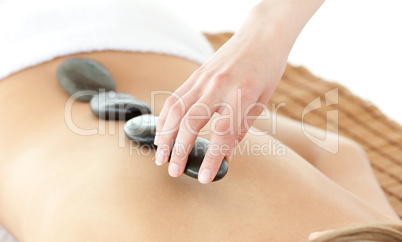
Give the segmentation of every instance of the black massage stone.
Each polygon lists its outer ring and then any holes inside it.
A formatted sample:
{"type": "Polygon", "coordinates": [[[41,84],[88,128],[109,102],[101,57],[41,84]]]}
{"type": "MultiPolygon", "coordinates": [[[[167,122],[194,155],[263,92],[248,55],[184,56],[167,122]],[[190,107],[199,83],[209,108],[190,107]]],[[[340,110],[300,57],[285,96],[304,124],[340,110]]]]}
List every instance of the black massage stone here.
{"type": "Polygon", "coordinates": [[[138,100],[132,96],[128,94],[121,93],[117,93],[113,91],[107,92],[101,92],[96,95],[91,99],[90,103],[90,107],[92,111],[98,118],[108,120],[128,120],[141,115],[151,113],[151,109],[147,104],[143,102],[138,100]]]}
{"type": "MultiPolygon", "coordinates": [[[[59,83],[64,90],[71,96],[79,91],[92,91],[99,92],[100,90],[109,91],[115,91],[115,83],[111,75],[107,69],[99,63],[93,60],[78,58],[73,58],[65,61],[58,67],[57,72],[57,78],[59,83]]],[[[77,100],[85,102],[89,102],[94,95],[86,94],[88,95],[78,95],[77,100]]]]}
{"type": "Polygon", "coordinates": [[[143,146],[147,146],[151,148],[157,148],[154,144],[155,135],[158,116],[154,115],[146,114],[131,119],[127,121],[124,127],[124,131],[128,138],[143,146]]]}
{"type": "MultiPolygon", "coordinates": [[[[185,168],[184,173],[185,174],[196,179],[198,178],[199,170],[201,166],[203,160],[206,154],[209,145],[209,141],[203,138],[199,137],[197,137],[194,146],[191,151],[188,157],[188,160],[185,168]]],[[[218,171],[218,172],[213,181],[217,181],[223,178],[227,173],[228,169],[228,165],[227,160],[223,159],[218,171]]]]}

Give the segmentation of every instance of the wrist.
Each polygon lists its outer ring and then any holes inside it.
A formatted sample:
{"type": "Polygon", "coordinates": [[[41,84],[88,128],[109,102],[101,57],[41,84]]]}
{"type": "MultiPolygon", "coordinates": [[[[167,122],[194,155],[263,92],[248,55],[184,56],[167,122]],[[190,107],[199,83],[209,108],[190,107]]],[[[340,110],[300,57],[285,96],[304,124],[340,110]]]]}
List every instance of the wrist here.
{"type": "Polygon", "coordinates": [[[286,61],[292,47],[297,36],[293,38],[289,32],[284,30],[283,23],[280,18],[273,15],[267,16],[267,12],[258,6],[255,6],[250,12],[240,29],[235,34],[232,39],[237,43],[242,45],[246,49],[248,53],[254,53],[259,56],[269,57],[269,59],[278,62],[284,62],[282,60],[286,61]]]}
{"type": "Polygon", "coordinates": [[[246,20],[238,32],[238,35],[241,36],[250,43],[256,45],[274,47],[277,51],[282,53],[287,56],[292,48],[298,36],[308,21],[321,5],[324,0],[310,0],[306,1],[298,0],[262,0],[261,2],[252,8],[246,20]]]}

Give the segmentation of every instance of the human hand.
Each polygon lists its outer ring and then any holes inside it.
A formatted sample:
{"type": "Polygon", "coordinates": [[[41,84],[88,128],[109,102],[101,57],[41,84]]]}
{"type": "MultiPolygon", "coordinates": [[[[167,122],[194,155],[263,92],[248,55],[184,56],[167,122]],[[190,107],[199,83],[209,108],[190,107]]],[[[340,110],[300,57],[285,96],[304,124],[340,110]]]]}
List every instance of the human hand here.
{"type": "Polygon", "coordinates": [[[262,46],[255,46],[256,42],[245,44],[250,40],[241,36],[235,36],[225,45],[205,64],[194,73],[173,95],[168,98],[159,116],[155,143],[158,147],[156,164],[162,165],[166,163],[170,153],[173,140],[177,139],[174,145],[169,167],[169,174],[174,177],[180,176],[183,172],[186,165],[188,155],[200,130],[211,118],[215,111],[221,115],[216,121],[216,125],[212,132],[210,145],[200,170],[199,179],[201,183],[207,183],[213,180],[224,157],[230,160],[235,144],[242,139],[258,115],[263,111],[265,106],[272,94],[283,72],[286,62],[286,57],[277,61],[278,52],[274,56],[266,51],[258,49],[262,46]]]}
{"type": "Polygon", "coordinates": [[[200,169],[198,178],[201,183],[208,183],[213,180],[224,157],[230,160],[236,143],[241,141],[272,95],[284,71],[288,55],[298,35],[305,24],[319,6],[323,0],[316,0],[304,5],[296,1],[290,0],[282,2],[266,0],[253,9],[240,30],[208,61],[191,75],[191,77],[168,98],[159,116],[156,131],[155,145],[159,146],[156,153],[156,164],[161,165],[166,164],[172,151],[169,168],[169,174],[173,177],[177,177],[182,174],[186,165],[188,156],[200,131],[208,122],[214,113],[219,113],[220,117],[216,120],[210,140],[210,144],[200,169]],[[305,8],[303,12],[299,10],[305,8]],[[175,143],[172,150],[174,139],[175,143]]]}

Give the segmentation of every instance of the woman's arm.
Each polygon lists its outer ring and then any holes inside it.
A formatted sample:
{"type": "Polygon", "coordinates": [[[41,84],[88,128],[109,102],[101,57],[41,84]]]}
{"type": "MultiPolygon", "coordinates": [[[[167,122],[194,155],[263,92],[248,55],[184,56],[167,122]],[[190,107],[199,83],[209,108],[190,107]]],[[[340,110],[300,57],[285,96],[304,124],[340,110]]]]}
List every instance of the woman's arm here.
{"type": "Polygon", "coordinates": [[[199,178],[200,183],[208,183],[213,180],[224,157],[230,158],[236,143],[242,139],[256,118],[263,110],[274,91],[284,71],[289,53],[297,37],[307,22],[325,0],[311,0],[307,1],[293,0],[265,0],[256,5],[250,12],[245,22],[236,34],[208,61],[193,74],[166,102],[159,118],[155,143],[158,147],[156,161],[158,165],[166,164],[172,147],[173,140],[176,139],[169,167],[169,174],[174,177],[180,176],[183,172],[187,161],[188,154],[192,147],[200,129],[211,119],[216,111],[222,115],[216,121],[216,125],[211,140],[210,147],[200,169],[199,178]]]}
{"type": "MultiPolygon", "coordinates": [[[[247,35],[251,33],[262,36],[257,40],[277,43],[277,47],[281,47],[281,55],[287,55],[290,51],[296,39],[308,21],[320,7],[325,0],[263,0],[253,8],[245,22],[238,33],[247,35]]],[[[262,45],[265,43],[256,43],[262,45]]]]}

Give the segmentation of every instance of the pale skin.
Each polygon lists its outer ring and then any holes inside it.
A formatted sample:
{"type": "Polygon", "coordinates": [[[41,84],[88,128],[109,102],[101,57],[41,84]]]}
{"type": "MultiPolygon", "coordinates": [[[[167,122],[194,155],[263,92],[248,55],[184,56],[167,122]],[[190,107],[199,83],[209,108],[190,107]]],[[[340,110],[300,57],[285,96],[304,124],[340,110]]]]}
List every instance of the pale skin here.
{"type": "Polygon", "coordinates": [[[170,152],[172,151],[168,172],[173,178],[182,175],[187,162],[188,155],[201,128],[205,126],[214,113],[219,113],[222,117],[216,122],[215,131],[211,138],[211,147],[220,147],[220,152],[214,152],[210,148],[201,166],[198,179],[203,184],[211,182],[215,177],[223,158],[230,160],[236,144],[241,141],[258,115],[264,110],[264,106],[272,95],[283,73],[289,53],[297,37],[307,22],[325,0],[263,0],[253,8],[242,26],[230,40],[208,61],[194,72],[175,92],[172,96],[168,98],[161,111],[157,126],[157,137],[154,142],[158,147],[156,158],[156,165],[163,165],[167,163],[170,152]],[[238,109],[236,104],[238,100],[242,103],[242,107],[238,109]],[[176,143],[172,148],[174,139],[176,143]],[[205,118],[196,118],[201,116],[205,118]]]}
{"type": "MultiPolygon", "coordinates": [[[[126,147],[118,147],[123,123],[100,123],[90,111],[88,103],[73,103],[71,116],[76,126],[82,129],[100,128],[107,124],[105,133],[86,136],[73,132],[66,122],[66,104],[69,98],[58,85],[55,75],[58,66],[67,56],[20,72],[0,81],[0,98],[2,117],[0,129],[0,222],[21,241],[182,241],[190,238],[194,241],[306,241],[311,233],[357,224],[380,222],[400,223],[399,219],[384,196],[373,174],[364,151],[353,141],[341,137],[339,143],[339,154],[332,155],[308,141],[300,131],[300,123],[281,117],[277,121],[278,128],[275,137],[268,136],[272,133],[270,120],[262,119],[255,121],[254,127],[269,133],[262,136],[247,134],[238,147],[247,142],[256,145],[264,144],[270,139],[287,146],[285,155],[248,155],[236,153],[229,164],[229,173],[220,181],[206,185],[186,176],[174,179],[167,174],[167,166],[159,167],[153,164],[154,151],[145,154],[129,153],[137,147],[129,145],[129,141],[123,136],[126,147]]],[[[175,90],[200,66],[189,61],[165,55],[117,52],[97,52],[73,56],[97,60],[110,70],[116,81],[117,91],[128,93],[151,105],[151,90],[175,90]]],[[[156,114],[160,113],[167,96],[157,96],[153,108],[156,114]]],[[[315,128],[318,137],[323,131],[315,128]]],[[[204,130],[211,129],[208,123],[204,130]]]]}

